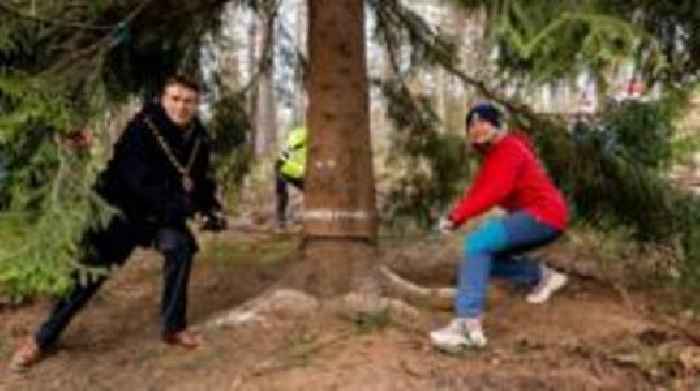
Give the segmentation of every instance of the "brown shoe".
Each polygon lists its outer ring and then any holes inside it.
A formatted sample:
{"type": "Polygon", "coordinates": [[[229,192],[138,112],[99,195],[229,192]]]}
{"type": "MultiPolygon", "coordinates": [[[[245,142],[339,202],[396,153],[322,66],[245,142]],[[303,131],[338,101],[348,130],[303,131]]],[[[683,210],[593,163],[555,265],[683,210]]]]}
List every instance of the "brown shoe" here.
{"type": "Polygon", "coordinates": [[[199,335],[187,330],[183,330],[178,332],[165,334],[163,337],[163,342],[167,344],[177,346],[181,346],[190,349],[194,349],[202,345],[203,341],[202,337],[199,335]]]}
{"type": "Polygon", "coordinates": [[[42,353],[40,348],[33,337],[30,337],[20,342],[11,359],[9,364],[9,368],[14,371],[22,371],[28,369],[42,358],[42,353]]]}

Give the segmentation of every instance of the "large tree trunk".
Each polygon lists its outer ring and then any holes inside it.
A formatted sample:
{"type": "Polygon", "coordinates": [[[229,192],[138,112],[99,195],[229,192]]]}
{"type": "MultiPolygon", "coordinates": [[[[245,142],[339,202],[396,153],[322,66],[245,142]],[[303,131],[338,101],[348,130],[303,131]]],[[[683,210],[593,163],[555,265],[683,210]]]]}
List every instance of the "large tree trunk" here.
{"type": "Polygon", "coordinates": [[[368,273],[374,269],[369,263],[376,250],[377,224],[369,120],[369,106],[364,25],[364,2],[360,0],[309,0],[309,26],[310,82],[308,119],[309,123],[309,152],[305,193],[304,232],[305,243],[304,254],[313,271],[309,280],[309,289],[320,296],[328,297],[363,288],[362,284],[372,280],[368,273]]]}

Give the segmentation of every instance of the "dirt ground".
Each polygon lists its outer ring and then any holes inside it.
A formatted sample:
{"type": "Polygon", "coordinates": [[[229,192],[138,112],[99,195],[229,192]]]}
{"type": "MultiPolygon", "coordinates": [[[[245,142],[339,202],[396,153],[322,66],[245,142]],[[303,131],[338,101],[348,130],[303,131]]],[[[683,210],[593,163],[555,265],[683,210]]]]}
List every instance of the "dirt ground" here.
{"type": "MultiPolygon", "coordinates": [[[[260,324],[228,328],[201,328],[207,344],[194,352],[162,345],[158,338],[158,311],[160,280],[160,260],[154,252],[140,251],[108,283],[70,326],[53,353],[30,371],[19,374],[10,372],[3,363],[0,367],[0,390],[435,390],[700,390],[700,348],[681,332],[635,308],[659,309],[663,304],[652,294],[631,293],[626,300],[615,290],[594,281],[575,279],[563,292],[544,305],[526,304],[522,293],[498,283],[491,288],[485,328],[490,342],[487,349],[446,355],[431,348],[426,333],[448,321],[451,314],[422,307],[418,321],[410,324],[400,323],[389,313],[355,322],[324,311],[303,319],[277,318],[260,324]]],[[[205,238],[191,278],[189,320],[196,326],[264,291],[279,279],[297,244],[295,235],[228,231],[225,235],[205,238]]],[[[0,362],[7,362],[17,339],[32,332],[51,306],[49,299],[13,308],[0,308],[0,362]]]]}

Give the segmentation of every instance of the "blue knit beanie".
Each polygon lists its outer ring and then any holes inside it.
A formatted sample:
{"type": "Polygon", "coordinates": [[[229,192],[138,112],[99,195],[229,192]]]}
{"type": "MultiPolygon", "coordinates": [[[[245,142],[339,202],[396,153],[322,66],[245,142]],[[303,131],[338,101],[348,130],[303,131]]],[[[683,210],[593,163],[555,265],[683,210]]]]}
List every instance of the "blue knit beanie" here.
{"type": "Polygon", "coordinates": [[[472,107],[467,114],[465,123],[468,128],[474,119],[479,119],[484,120],[490,122],[495,128],[501,128],[503,113],[491,103],[485,102],[487,103],[480,103],[472,107]]]}

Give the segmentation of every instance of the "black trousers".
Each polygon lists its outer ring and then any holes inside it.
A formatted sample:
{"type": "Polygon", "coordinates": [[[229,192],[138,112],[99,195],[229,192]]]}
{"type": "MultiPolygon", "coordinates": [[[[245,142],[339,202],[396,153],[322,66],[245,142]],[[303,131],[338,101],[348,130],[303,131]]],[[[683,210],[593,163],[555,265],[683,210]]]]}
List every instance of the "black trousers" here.
{"type": "MultiPolygon", "coordinates": [[[[197,249],[194,237],[184,223],[171,227],[160,227],[142,222],[137,223],[116,215],[111,221],[109,225],[101,230],[88,232],[85,236],[85,244],[91,248],[92,254],[83,263],[90,266],[99,266],[122,265],[137,246],[154,246],[166,258],[163,270],[163,285],[161,301],[161,330],[163,334],[177,332],[186,328],[187,294],[193,256],[197,249]]],[[[70,293],[58,301],[47,319],[40,327],[35,335],[36,342],[43,349],[52,346],[73,318],[95,294],[107,277],[101,276],[89,279],[86,284],[81,284],[76,271],[73,275],[74,287],[70,293]]]]}
{"type": "Polygon", "coordinates": [[[280,164],[277,164],[275,168],[276,186],[276,206],[277,222],[281,224],[286,223],[286,212],[289,200],[288,188],[288,184],[291,184],[303,192],[304,182],[302,178],[292,178],[281,173],[280,170],[280,164]]]}

